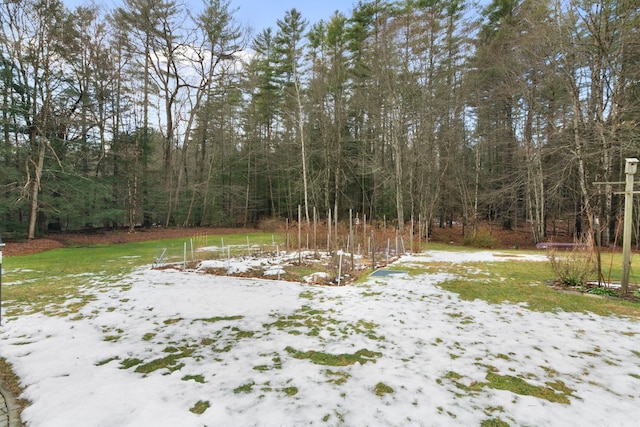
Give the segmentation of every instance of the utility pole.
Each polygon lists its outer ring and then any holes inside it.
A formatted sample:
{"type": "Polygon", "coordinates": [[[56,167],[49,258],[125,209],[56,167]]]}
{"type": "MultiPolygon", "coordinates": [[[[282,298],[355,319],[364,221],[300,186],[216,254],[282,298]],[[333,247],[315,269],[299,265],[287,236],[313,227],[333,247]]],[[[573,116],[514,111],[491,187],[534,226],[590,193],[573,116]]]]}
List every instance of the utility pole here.
{"type": "Polygon", "coordinates": [[[623,268],[621,286],[622,294],[627,294],[628,289],[631,261],[630,255],[631,249],[632,227],[633,194],[634,176],[637,171],[638,158],[626,158],[625,172],[626,176],[625,189],[624,232],[623,230],[623,268]]]}

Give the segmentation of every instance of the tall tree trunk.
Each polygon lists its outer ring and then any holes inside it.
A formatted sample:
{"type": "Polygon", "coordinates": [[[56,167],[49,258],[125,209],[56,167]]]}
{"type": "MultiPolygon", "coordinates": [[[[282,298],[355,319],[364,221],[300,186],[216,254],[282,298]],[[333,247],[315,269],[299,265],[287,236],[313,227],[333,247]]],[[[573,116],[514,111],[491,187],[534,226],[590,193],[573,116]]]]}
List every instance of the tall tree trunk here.
{"type": "MultiPolygon", "coordinates": [[[[39,197],[44,160],[46,148],[46,141],[44,136],[40,136],[40,141],[38,141],[38,155],[34,167],[34,173],[35,177],[31,183],[30,195],[31,199],[28,232],[28,239],[33,240],[36,234],[37,216],[39,204],[39,197]]],[[[30,168],[28,164],[26,168],[30,168]]]]}

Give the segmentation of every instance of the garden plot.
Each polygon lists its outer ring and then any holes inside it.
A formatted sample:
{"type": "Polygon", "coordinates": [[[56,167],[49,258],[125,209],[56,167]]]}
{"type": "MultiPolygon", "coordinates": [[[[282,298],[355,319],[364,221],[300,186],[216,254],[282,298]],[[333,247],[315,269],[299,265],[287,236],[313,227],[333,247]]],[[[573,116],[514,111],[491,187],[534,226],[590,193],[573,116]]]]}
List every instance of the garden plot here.
{"type": "Polygon", "coordinates": [[[214,254],[214,259],[194,260],[189,262],[160,264],[155,267],[163,269],[169,268],[217,275],[291,280],[317,284],[342,285],[354,280],[372,261],[365,260],[363,256],[354,254],[352,263],[351,255],[340,251],[334,254],[321,251],[311,251],[289,252],[277,250],[264,252],[263,247],[257,246],[247,251],[247,245],[237,245],[220,248],[216,246],[199,248],[198,252],[206,258],[208,253],[214,254]],[[232,247],[234,256],[230,256],[232,247]]]}
{"type": "Polygon", "coordinates": [[[314,286],[282,281],[218,276],[172,270],[139,269],[116,286],[99,288],[91,301],[71,317],[28,314],[5,322],[0,333],[0,355],[12,363],[25,388],[24,396],[33,403],[22,413],[27,426],[169,426],[392,425],[397,426],[482,425],[637,425],[637,409],[640,403],[640,324],[630,319],[575,313],[539,313],[514,304],[492,305],[482,301],[466,301],[438,286],[456,275],[447,270],[415,275],[413,270],[431,263],[505,262],[511,258],[486,252],[470,253],[435,252],[401,259],[392,266],[412,273],[371,278],[363,283],[340,287],[314,286]]]}

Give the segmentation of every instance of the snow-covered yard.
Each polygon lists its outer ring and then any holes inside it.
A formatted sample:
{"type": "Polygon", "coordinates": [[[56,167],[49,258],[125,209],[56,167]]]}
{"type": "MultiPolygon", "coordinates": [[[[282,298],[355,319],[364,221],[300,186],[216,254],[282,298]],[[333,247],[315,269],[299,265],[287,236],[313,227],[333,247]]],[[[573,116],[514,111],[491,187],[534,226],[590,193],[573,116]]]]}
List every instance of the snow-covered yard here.
{"type": "MultiPolygon", "coordinates": [[[[437,286],[450,277],[446,274],[372,276],[366,283],[339,287],[324,287],[277,281],[223,277],[169,270],[140,269],[115,286],[84,289],[96,298],[70,317],[50,317],[40,314],[25,315],[4,323],[0,330],[0,354],[13,365],[32,404],[22,414],[27,426],[296,426],[300,425],[393,426],[480,425],[483,421],[500,420],[511,425],[561,425],[636,426],[640,404],[640,325],[636,320],[575,313],[539,313],[517,305],[491,305],[481,301],[464,301],[437,286]]],[[[434,261],[467,262],[509,260],[488,252],[467,253],[433,252],[413,257],[403,257],[397,263],[413,265],[434,261]]]]}

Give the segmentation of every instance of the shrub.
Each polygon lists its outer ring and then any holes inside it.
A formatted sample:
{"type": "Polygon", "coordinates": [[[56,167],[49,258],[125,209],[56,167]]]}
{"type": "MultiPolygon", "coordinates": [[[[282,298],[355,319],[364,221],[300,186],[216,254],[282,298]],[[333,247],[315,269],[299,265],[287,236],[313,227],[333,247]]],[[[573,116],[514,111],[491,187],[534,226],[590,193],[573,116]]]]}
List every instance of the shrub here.
{"type": "Polygon", "coordinates": [[[279,219],[275,218],[267,218],[260,220],[257,227],[260,231],[265,232],[274,232],[278,231],[279,227],[281,226],[281,222],[279,219]]]}
{"type": "Polygon", "coordinates": [[[485,232],[481,232],[471,236],[465,236],[463,240],[463,245],[468,246],[480,248],[491,249],[497,248],[499,245],[499,240],[490,234],[485,232]]]}
{"type": "Polygon", "coordinates": [[[548,251],[548,256],[557,281],[561,284],[576,287],[580,287],[584,285],[588,279],[597,275],[597,257],[591,236],[581,241],[576,241],[574,246],[570,250],[564,251],[560,251],[556,248],[551,246],[548,251]]]}

